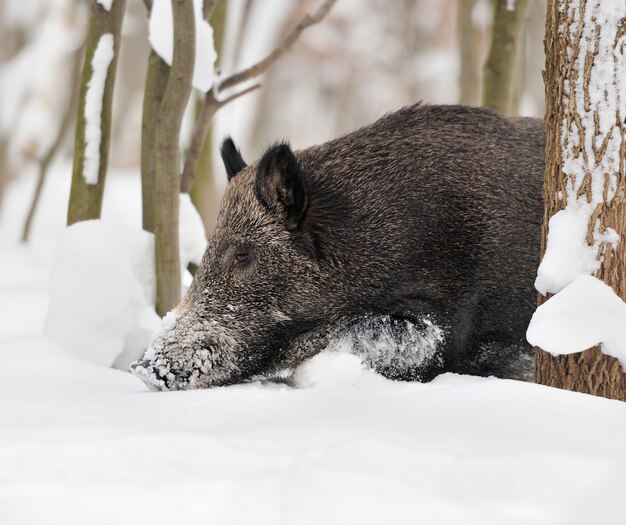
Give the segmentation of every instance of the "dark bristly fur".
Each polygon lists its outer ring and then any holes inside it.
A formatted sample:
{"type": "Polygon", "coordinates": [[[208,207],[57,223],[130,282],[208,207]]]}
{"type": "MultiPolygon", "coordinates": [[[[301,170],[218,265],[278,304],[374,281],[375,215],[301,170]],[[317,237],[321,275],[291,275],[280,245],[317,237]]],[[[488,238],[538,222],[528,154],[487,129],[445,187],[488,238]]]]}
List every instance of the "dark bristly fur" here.
{"type": "Polygon", "coordinates": [[[242,157],[240,152],[236,147],[233,141],[229,136],[221,143],[220,152],[225,168],[228,180],[230,181],[230,179],[246,167],[246,164],[242,157]]]}
{"type": "Polygon", "coordinates": [[[162,362],[182,363],[190,353],[208,350],[208,363],[192,382],[177,383],[177,367],[171,365],[172,380],[165,380],[161,388],[198,388],[240,381],[257,374],[294,366],[322,349],[341,327],[370,316],[386,316],[399,326],[397,319],[419,319],[425,315],[445,329],[445,340],[439,360],[424,364],[420,373],[378,370],[398,378],[429,378],[442,371],[519,376],[510,361],[531,354],[523,336],[534,307],[533,283],[539,250],[544,162],[543,123],[530,119],[506,119],[489,110],[458,106],[432,106],[417,104],[387,115],[374,123],[332,141],[293,153],[287,144],[273,145],[258,163],[247,166],[230,138],[221,147],[230,182],[223,199],[215,231],[191,288],[179,306],[176,324],[154,343],[162,362]]]}

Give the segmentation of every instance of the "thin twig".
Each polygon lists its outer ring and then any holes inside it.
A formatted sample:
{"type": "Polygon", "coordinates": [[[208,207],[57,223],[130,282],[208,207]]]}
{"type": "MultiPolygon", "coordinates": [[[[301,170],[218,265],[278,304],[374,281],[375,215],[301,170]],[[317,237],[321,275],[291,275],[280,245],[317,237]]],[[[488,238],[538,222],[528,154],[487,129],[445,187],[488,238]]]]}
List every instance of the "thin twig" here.
{"type": "Polygon", "coordinates": [[[276,48],[266,57],[257,63],[249,67],[227,77],[218,82],[218,91],[226,89],[251,79],[263,73],[294,44],[304,30],[320,22],[325,17],[336,2],[336,0],[326,0],[320,7],[314,15],[306,15],[295,28],[291,31],[280,45],[276,48]]]}
{"type": "Polygon", "coordinates": [[[76,53],[75,62],[73,66],[72,77],[72,81],[67,106],[61,120],[57,134],[54,141],[50,146],[45,154],[38,162],[38,178],[35,190],[24,225],[22,233],[22,242],[27,242],[29,238],[33,220],[39,203],[41,194],[48,170],[50,164],[56,155],[73,120],[73,116],[80,83],[79,79],[82,62],[83,47],[76,53]]]}
{"type": "MultiPolygon", "coordinates": [[[[196,122],[196,131],[200,128],[207,130],[214,115],[220,108],[238,98],[256,90],[261,88],[261,84],[257,83],[222,100],[218,99],[213,89],[206,94],[204,104],[196,122]]],[[[195,173],[195,167],[205,139],[205,137],[194,131],[192,139],[184,165],[181,181],[181,193],[189,193],[192,189],[195,173]]]]}
{"type": "Polygon", "coordinates": [[[181,191],[186,194],[191,190],[195,174],[195,167],[207,134],[210,123],[217,110],[233,100],[259,88],[259,83],[220,101],[218,96],[219,92],[249,80],[262,74],[293,45],[305,29],[321,22],[331,9],[337,0],[326,0],[313,15],[307,15],[299,22],[278,47],[273,50],[269,55],[257,63],[249,67],[220,80],[206,93],[203,107],[195,125],[190,146],[187,155],[181,181],[181,191]]]}
{"type": "Polygon", "coordinates": [[[218,103],[218,109],[230,102],[242,96],[250,93],[262,87],[262,84],[258,83],[246,88],[239,92],[233,94],[224,99],[220,100],[218,103]]]}

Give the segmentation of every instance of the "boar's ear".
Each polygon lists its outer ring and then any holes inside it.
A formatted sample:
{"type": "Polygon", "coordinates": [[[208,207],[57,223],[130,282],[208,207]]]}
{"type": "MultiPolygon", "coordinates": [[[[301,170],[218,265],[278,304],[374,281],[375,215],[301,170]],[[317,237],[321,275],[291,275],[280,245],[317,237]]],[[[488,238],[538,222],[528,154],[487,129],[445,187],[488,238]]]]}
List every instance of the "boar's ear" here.
{"type": "Polygon", "coordinates": [[[308,197],[306,187],[299,164],[288,144],[280,143],[269,148],[258,163],[255,186],[257,195],[262,204],[272,211],[283,214],[286,228],[290,231],[299,229],[305,216],[308,205],[308,197]]]}
{"type": "Polygon", "coordinates": [[[228,181],[229,181],[247,166],[241,155],[241,154],[230,137],[226,137],[221,144],[220,151],[221,155],[226,171],[228,181]]]}

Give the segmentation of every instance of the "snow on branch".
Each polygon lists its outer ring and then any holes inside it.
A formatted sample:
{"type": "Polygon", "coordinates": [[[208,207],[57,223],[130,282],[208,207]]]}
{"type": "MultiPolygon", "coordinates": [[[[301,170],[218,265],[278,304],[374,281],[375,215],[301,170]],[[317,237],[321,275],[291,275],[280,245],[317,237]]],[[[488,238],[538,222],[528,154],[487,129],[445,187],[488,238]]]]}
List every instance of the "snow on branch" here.
{"type": "Polygon", "coordinates": [[[555,356],[580,352],[602,343],[602,352],[618,359],[622,367],[626,370],[626,303],[614,292],[612,288],[597,278],[589,275],[581,275],[537,309],[533,316],[527,332],[527,340],[532,345],[537,346],[555,356]]]}
{"type": "Polygon", "coordinates": [[[114,56],[114,38],[112,33],[105,33],[100,38],[91,61],[92,75],[88,83],[84,109],[85,119],[85,158],[83,172],[83,176],[87,184],[94,185],[98,183],[98,175],[100,164],[100,152],[102,131],[101,126],[103,100],[108,71],[114,56]]]}
{"type": "Polygon", "coordinates": [[[182,176],[181,191],[186,192],[190,191],[195,174],[195,167],[207,134],[211,120],[219,108],[235,99],[259,88],[261,84],[256,84],[250,87],[223,99],[218,98],[220,91],[233,87],[252,79],[262,74],[295,43],[304,30],[322,21],[336,2],[336,0],[326,0],[313,15],[306,15],[292,30],[285,38],[282,43],[263,59],[251,66],[217,81],[210,90],[206,93],[202,111],[195,125],[189,150],[186,158],[182,176]]]}

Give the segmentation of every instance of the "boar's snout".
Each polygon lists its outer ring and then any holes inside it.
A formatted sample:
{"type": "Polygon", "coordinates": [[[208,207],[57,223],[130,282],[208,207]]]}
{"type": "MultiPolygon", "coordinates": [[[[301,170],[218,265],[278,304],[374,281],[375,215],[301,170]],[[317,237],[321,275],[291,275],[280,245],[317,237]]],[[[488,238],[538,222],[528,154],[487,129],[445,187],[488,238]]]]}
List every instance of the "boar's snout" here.
{"type": "Polygon", "coordinates": [[[163,352],[155,351],[151,346],[142,360],[130,364],[130,372],[142,380],[152,391],[178,390],[209,387],[212,366],[210,357],[211,353],[210,349],[185,349],[175,352],[163,352]]]}
{"type": "Polygon", "coordinates": [[[159,391],[163,390],[162,386],[154,382],[150,370],[151,366],[149,360],[142,360],[131,363],[129,367],[131,374],[141,379],[148,388],[153,391],[159,391]]]}
{"type": "Polygon", "coordinates": [[[153,338],[148,349],[142,359],[131,364],[130,369],[131,373],[142,380],[150,389],[158,391],[203,388],[217,384],[221,374],[215,372],[215,341],[206,330],[200,330],[193,319],[188,316],[180,315],[175,309],[163,319],[161,329],[153,338]]]}

